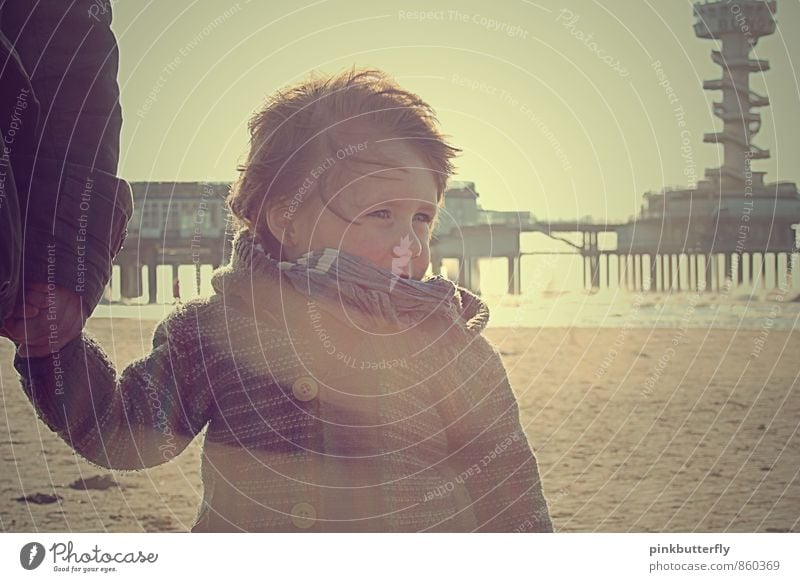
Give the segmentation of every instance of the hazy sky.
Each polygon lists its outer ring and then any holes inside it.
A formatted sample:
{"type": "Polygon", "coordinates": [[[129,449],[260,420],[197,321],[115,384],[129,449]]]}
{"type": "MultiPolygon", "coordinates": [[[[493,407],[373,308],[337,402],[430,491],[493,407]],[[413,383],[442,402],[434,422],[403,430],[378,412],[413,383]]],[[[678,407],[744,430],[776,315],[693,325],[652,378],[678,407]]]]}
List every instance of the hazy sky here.
{"type": "MultiPolygon", "coordinates": [[[[666,186],[686,186],[694,174],[701,179],[705,167],[720,165],[721,147],[702,143],[702,134],[722,127],[710,108],[721,93],[702,91],[701,80],[719,78],[722,70],[709,59],[718,43],[694,37],[691,1],[663,0],[452,2],[319,1],[315,2],[191,0],[117,0],[114,4],[114,28],[120,44],[120,81],[123,111],[121,174],[129,180],[232,180],[247,148],[246,120],[271,91],[305,77],[309,71],[335,72],[352,65],[380,67],[435,106],[445,132],[465,151],[458,161],[459,179],[476,181],[483,208],[528,210],[543,218],[572,218],[591,214],[598,219],[623,220],[638,211],[642,193],[666,186]],[[674,92],[673,104],[665,87],[666,81],[674,92]],[[679,126],[681,106],[686,127],[679,126]],[[685,137],[691,146],[680,150],[685,137]]],[[[754,144],[772,151],[772,159],[753,163],[754,169],[768,171],[767,179],[800,182],[800,36],[800,0],[778,0],[777,33],[761,39],[754,53],[770,61],[771,71],[751,77],[751,86],[772,99],[754,144]]]]}

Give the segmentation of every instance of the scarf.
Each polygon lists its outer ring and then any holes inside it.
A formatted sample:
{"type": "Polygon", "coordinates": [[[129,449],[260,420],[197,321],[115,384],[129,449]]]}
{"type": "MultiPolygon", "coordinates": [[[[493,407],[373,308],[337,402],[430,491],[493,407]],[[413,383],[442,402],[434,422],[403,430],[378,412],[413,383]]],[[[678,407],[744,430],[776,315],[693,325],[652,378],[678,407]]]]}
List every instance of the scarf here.
{"type": "Polygon", "coordinates": [[[362,321],[379,328],[387,326],[401,330],[408,329],[431,317],[440,318],[447,324],[454,324],[468,330],[481,331],[488,323],[489,309],[478,296],[440,275],[435,275],[422,280],[406,279],[361,257],[338,249],[328,248],[310,251],[293,261],[278,261],[266,253],[258,237],[246,229],[240,229],[235,235],[231,262],[216,272],[211,284],[220,292],[230,291],[231,283],[235,286],[249,285],[251,294],[258,293],[260,284],[268,280],[274,283],[287,284],[303,295],[312,299],[339,305],[342,309],[332,311],[333,315],[351,325],[354,320],[347,314],[357,314],[362,321]]]}

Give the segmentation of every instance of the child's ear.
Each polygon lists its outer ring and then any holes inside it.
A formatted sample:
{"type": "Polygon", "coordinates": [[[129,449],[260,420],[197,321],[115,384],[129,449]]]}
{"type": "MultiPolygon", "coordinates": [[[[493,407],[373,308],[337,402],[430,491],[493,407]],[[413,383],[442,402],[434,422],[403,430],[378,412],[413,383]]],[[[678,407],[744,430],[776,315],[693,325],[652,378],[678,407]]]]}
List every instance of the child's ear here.
{"type": "Polygon", "coordinates": [[[276,203],[268,206],[265,215],[267,226],[271,234],[283,245],[295,245],[297,236],[296,226],[293,220],[294,216],[289,206],[281,203],[276,203]]]}

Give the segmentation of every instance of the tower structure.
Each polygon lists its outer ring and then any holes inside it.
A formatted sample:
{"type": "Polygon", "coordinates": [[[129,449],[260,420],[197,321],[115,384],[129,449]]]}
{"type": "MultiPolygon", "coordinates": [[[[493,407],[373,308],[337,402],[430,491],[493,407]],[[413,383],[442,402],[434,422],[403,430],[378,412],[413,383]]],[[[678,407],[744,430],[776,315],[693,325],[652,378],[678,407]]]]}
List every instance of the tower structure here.
{"type": "MultiPolygon", "coordinates": [[[[723,131],[704,134],[704,142],[722,144],[724,149],[724,161],[722,167],[706,170],[706,176],[721,187],[722,192],[734,192],[743,185],[752,160],[769,158],[769,151],[755,146],[751,141],[761,128],[761,115],[753,109],[769,106],[769,99],[750,90],[750,74],[769,71],[769,61],[751,58],[750,54],[760,38],[774,33],[776,1],[740,0],[734,3],[723,0],[694,5],[694,14],[697,20],[694,26],[695,34],[700,38],[721,41],[721,50],[712,50],[711,59],[722,68],[721,78],[703,82],[703,89],[722,92],[722,100],[713,103],[713,113],[723,121],[723,131]]],[[[756,190],[763,186],[763,172],[754,172],[752,185],[756,190]]]]}
{"type": "Polygon", "coordinates": [[[703,90],[721,92],[721,100],[713,102],[713,112],[722,122],[721,131],[704,134],[704,142],[722,145],[722,166],[705,169],[705,179],[681,188],[666,188],[658,192],[645,192],[641,212],[637,217],[617,230],[619,254],[644,258],[652,289],[725,288],[725,280],[738,284],[745,282],[779,287],[798,259],[797,229],[800,224],[800,197],[795,183],[782,181],[765,183],[765,172],[753,170],[751,163],[771,157],[769,150],[756,146],[752,141],[761,128],[761,109],[769,105],[769,98],[750,89],[751,76],[769,71],[769,62],[751,56],[760,38],[773,34],[776,29],[777,0],[712,0],[694,4],[694,32],[698,38],[718,41],[719,47],[711,51],[711,58],[721,69],[721,78],[704,81],[703,90]]]}

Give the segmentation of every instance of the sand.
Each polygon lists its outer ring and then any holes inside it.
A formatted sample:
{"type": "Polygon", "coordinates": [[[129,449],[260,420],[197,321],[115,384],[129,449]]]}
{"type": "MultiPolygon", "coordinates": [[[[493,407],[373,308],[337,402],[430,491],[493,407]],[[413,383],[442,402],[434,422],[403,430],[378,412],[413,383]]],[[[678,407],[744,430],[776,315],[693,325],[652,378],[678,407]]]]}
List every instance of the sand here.
{"type": "MultiPolygon", "coordinates": [[[[710,329],[620,329],[581,328],[489,328],[485,335],[500,348],[520,405],[522,422],[537,456],[556,531],[568,532],[735,532],[800,531],[800,398],[798,392],[800,332],[710,329]]],[[[0,527],[3,531],[94,532],[189,531],[202,495],[200,464],[202,435],[173,462],[142,472],[113,472],[91,465],[77,456],[38,419],[20,388],[12,363],[13,345],[0,338],[0,372],[3,412],[0,416],[0,527]],[[79,489],[68,486],[77,480],[113,474],[119,486],[79,489]],[[14,499],[38,493],[62,497],[57,503],[39,504],[14,499]]],[[[92,318],[87,326],[121,367],[146,353],[155,321],[92,318]]]]}

